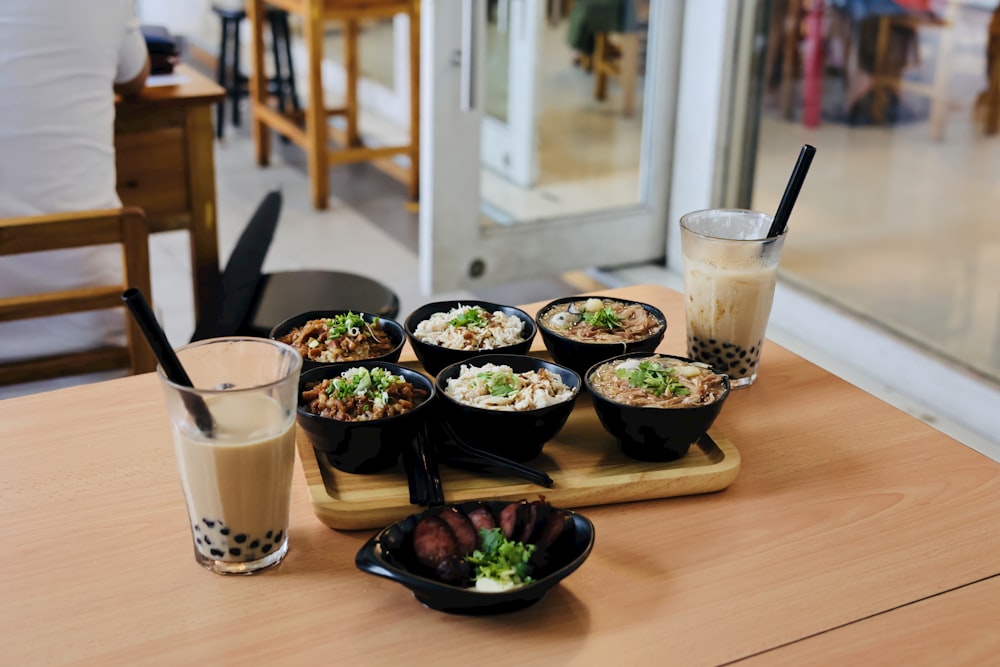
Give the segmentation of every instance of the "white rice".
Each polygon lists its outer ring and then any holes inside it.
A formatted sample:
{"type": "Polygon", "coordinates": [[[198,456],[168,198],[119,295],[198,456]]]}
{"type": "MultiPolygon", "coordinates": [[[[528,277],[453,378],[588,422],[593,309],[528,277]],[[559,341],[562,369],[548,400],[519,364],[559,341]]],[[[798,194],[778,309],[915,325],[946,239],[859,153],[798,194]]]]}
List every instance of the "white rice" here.
{"type": "Polygon", "coordinates": [[[446,394],[458,402],[475,407],[503,411],[527,411],[541,408],[567,401],[575,395],[575,389],[564,384],[559,376],[544,369],[515,374],[509,366],[486,363],[480,367],[463,365],[458,376],[447,381],[446,394]],[[520,386],[517,391],[506,396],[495,396],[491,394],[485,381],[478,376],[485,373],[503,373],[515,375],[520,381],[520,386]]]}
{"type": "Polygon", "coordinates": [[[470,351],[479,350],[491,350],[516,344],[524,340],[523,330],[524,324],[519,318],[507,315],[501,311],[494,311],[486,327],[451,326],[450,321],[469,311],[474,305],[460,305],[446,313],[442,312],[432,314],[427,320],[423,320],[417,325],[414,335],[417,340],[450,349],[470,351]]]}

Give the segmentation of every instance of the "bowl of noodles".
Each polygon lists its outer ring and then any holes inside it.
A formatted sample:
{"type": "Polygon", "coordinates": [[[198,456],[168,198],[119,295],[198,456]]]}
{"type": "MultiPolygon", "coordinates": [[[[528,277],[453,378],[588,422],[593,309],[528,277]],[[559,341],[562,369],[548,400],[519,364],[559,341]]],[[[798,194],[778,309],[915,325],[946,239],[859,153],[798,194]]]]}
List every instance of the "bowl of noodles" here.
{"type": "Polygon", "coordinates": [[[542,451],[545,443],[555,437],[565,424],[574,406],[582,384],[580,376],[570,369],[538,358],[520,355],[487,354],[448,366],[437,375],[436,386],[438,415],[451,435],[462,443],[510,459],[523,462],[536,458],[542,451]]]}
{"type": "Polygon", "coordinates": [[[536,333],[536,326],[530,315],[518,308],[482,301],[465,300],[428,303],[412,312],[404,322],[404,329],[416,356],[429,374],[436,375],[447,366],[487,353],[510,354],[527,354],[536,333]]]}
{"type": "Polygon", "coordinates": [[[547,349],[557,363],[571,368],[582,376],[595,364],[618,355],[642,351],[653,352],[662,340],[667,326],[665,315],[658,309],[646,303],[601,296],[579,296],[557,299],[542,307],[535,316],[536,324],[547,349]]]}
{"type": "Polygon", "coordinates": [[[619,356],[599,363],[590,369],[585,376],[585,383],[592,395],[595,410],[603,427],[616,438],[624,454],[636,459],[650,461],[671,461],[686,455],[691,445],[707,432],[720,412],[730,392],[729,375],[717,372],[710,366],[687,358],[672,355],[638,352],[619,356]]]}
{"type": "Polygon", "coordinates": [[[409,446],[420,433],[431,407],[435,391],[433,383],[423,374],[400,365],[378,360],[368,360],[319,366],[300,375],[297,421],[319,456],[325,456],[331,465],[340,470],[351,473],[374,473],[392,468],[398,462],[403,446],[409,446]]]}
{"type": "Polygon", "coordinates": [[[272,329],[270,338],[288,344],[298,351],[303,358],[302,373],[327,364],[370,359],[395,362],[399,359],[406,338],[402,326],[397,322],[369,313],[341,310],[322,310],[302,313],[289,318],[272,329]]]}

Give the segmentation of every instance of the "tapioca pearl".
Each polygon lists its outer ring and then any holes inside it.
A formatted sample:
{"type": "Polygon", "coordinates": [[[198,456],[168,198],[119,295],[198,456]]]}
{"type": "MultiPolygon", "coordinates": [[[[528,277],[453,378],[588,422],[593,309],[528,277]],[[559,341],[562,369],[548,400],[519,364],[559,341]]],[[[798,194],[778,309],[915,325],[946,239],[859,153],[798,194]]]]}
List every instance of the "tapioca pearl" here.
{"type": "Polygon", "coordinates": [[[238,534],[234,537],[234,541],[239,544],[246,542],[248,538],[246,534],[238,534]]]}
{"type": "Polygon", "coordinates": [[[261,546],[261,551],[265,554],[269,553],[273,545],[270,543],[266,543],[261,546]]]}
{"type": "Polygon", "coordinates": [[[259,548],[260,544],[260,540],[259,539],[255,539],[250,542],[248,549],[255,549],[259,548]]]}
{"type": "Polygon", "coordinates": [[[210,520],[206,518],[201,519],[205,525],[210,529],[215,527],[216,523],[216,521],[210,520]]]}
{"type": "Polygon", "coordinates": [[[229,549],[229,554],[234,557],[239,557],[242,553],[240,548],[234,547],[233,547],[229,549]]]}
{"type": "Polygon", "coordinates": [[[220,558],[224,556],[225,552],[221,550],[216,548],[212,548],[210,551],[210,554],[215,557],[220,558]]]}
{"type": "Polygon", "coordinates": [[[712,353],[717,356],[722,354],[722,351],[720,347],[716,347],[712,349],[712,353]]]}
{"type": "Polygon", "coordinates": [[[727,351],[725,354],[725,358],[731,360],[735,358],[736,354],[732,351],[727,351]]]}
{"type": "Polygon", "coordinates": [[[273,531],[270,530],[266,532],[265,538],[267,539],[271,539],[273,534],[273,531]]]}
{"type": "Polygon", "coordinates": [[[274,540],[273,540],[275,544],[279,544],[282,541],[283,537],[283,529],[282,531],[278,531],[275,535],[274,540]]]}
{"type": "Polygon", "coordinates": [[[747,351],[742,349],[741,348],[737,356],[741,359],[744,359],[747,355],[747,351]]]}
{"type": "Polygon", "coordinates": [[[208,535],[206,535],[205,534],[204,539],[205,544],[211,546],[212,544],[212,542],[208,535]]]}
{"type": "Polygon", "coordinates": [[[227,527],[222,527],[219,532],[223,535],[224,535],[228,536],[231,532],[229,528],[227,527]]]}

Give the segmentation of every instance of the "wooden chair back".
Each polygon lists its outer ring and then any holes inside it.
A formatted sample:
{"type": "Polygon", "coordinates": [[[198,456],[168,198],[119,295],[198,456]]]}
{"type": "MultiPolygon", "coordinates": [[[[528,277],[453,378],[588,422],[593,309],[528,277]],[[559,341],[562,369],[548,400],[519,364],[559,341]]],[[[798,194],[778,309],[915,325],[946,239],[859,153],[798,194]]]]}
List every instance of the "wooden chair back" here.
{"type": "MultiPolygon", "coordinates": [[[[112,244],[119,244],[122,249],[123,276],[120,284],[62,290],[0,299],[0,322],[112,308],[123,307],[121,295],[127,287],[136,287],[150,297],[148,229],[142,209],[132,207],[122,209],[65,213],[0,220],[0,256],[13,255],[50,250],[112,244]]],[[[58,355],[46,354],[30,359],[0,364],[0,385],[10,384],[124,368],[134,374],[155,369],[155,359],[139,328],[123,309],[127,339],[127,346],[107,346],[75,353],[58,355]]]]}

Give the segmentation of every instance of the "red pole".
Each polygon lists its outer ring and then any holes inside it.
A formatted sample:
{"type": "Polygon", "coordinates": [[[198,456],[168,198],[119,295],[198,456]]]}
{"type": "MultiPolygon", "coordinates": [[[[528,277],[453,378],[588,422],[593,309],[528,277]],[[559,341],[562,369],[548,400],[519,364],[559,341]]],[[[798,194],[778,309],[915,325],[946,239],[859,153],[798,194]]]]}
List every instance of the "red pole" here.
{"type": "Polygon", "coordinates": [[[806,19],[807,37],[807,51],[805,59],[803,97],[803,122],[805,126],[812,128],[819,127],[821,120],[823,68],[823,20],[824,0],[812,0],[806,19]]]}

